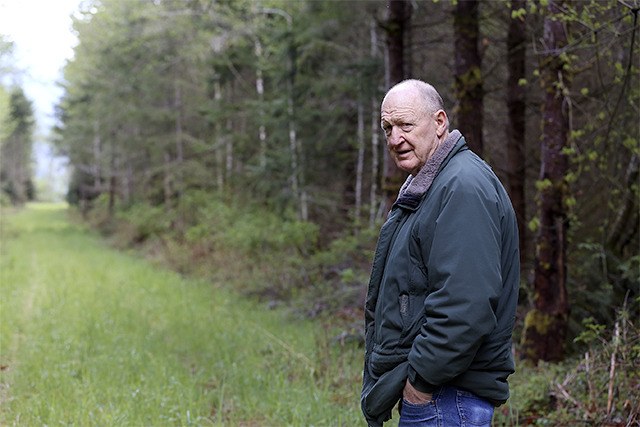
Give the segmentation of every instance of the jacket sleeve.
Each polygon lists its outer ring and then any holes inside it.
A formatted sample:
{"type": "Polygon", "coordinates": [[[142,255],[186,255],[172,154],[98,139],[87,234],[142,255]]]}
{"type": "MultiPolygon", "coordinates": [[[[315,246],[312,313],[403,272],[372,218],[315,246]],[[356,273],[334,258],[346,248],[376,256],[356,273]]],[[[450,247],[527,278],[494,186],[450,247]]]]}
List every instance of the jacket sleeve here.
{"type": "Polygon", "coordinates": [[[446,184],[438,201],[440,207],[433,230],[433,239],[419,239],[422,258],[426,264],[430,291],[424,302],[425,320],[409,354],[409,379],[419,390],[430,392],[436,387],[446,383],[465,371],[472,362],[483,339],[493,331],[497,323],[495,309],[502,285],[501,272],[501,213],[495,189],[486,179],[471,179],[463,173],[454,177],[446,184]]]}

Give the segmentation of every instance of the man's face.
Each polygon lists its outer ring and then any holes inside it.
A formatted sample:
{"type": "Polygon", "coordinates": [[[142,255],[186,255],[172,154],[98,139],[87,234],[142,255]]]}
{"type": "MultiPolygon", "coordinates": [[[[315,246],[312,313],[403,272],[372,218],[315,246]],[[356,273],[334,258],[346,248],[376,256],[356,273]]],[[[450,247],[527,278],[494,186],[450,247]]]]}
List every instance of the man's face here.
{"type": "Polygon", "coordinates": [[[386,136],[387,147],[397,166],[401,169],[415,176],[422,167],[435,151],[439,144],[437,115],[433,113],[427,113],[425,105],[410,87],[389,92],[382,103],[381,112],[381,124],[386,136]]]}

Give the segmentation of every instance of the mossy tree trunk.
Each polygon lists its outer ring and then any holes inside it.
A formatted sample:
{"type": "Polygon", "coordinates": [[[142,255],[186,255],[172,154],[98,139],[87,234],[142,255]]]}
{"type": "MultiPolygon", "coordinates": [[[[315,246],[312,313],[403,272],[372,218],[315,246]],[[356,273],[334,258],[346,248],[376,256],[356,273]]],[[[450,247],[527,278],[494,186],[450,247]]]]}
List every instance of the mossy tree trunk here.
{"type": "Polygon", "coordinates": [[[522,349],[524,357],[535,362],[540,360],[551,361],[561,360],[564,356],[564,346],[568,321],[569,307],[566,284],[566,250],[568,217],[564,201],[569,192],[565,178],[568,171],[568,160],[565,151],[567,145],[569,125],[569,118],[567,110],[567,99],[569,79],[567,55],[564,51],[567,44],[567,37],[565,25],[559,17],[562,6],[562,1],[549,1],[548,12],[544,22],[543,53],[541,67],[541,84],[545,94],[543,117],[543,132],[541,144],[541,168],[538,184],[538,215],[539,223],[536,245],[533,286],[535,291],[534,308],[527,314],[523,336],[522,349]]]}

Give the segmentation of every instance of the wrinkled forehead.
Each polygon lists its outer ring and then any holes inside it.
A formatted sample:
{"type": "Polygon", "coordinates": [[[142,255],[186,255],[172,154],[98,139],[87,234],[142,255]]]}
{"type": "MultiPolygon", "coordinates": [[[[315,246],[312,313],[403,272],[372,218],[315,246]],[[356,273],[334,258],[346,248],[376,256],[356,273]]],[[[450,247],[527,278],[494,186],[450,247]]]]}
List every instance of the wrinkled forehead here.
{"type": "Polygon", "coordinates": [[[407,89],[396,89],[390,91],[385,97],[381,105],[381,118],[383,119],[391,117],[414,117],[422,115],[426,112],[426,106],[423,100],[421,100],[416,91],[407,89]]]}

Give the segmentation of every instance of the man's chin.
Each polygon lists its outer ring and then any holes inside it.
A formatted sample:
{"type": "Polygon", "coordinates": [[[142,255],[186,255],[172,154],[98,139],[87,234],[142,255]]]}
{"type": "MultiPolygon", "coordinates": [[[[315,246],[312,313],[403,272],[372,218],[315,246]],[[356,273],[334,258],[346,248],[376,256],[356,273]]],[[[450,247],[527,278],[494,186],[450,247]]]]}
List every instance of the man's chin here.
{"type": "Polygon", "coordinates": [[[414,170],[415,172],[416,167],[414,166],[416,165],[411,162],[403,161],[396,161],[396,166],[403,171],[407,173],[413,174],[415,175],[414,170]]]}

